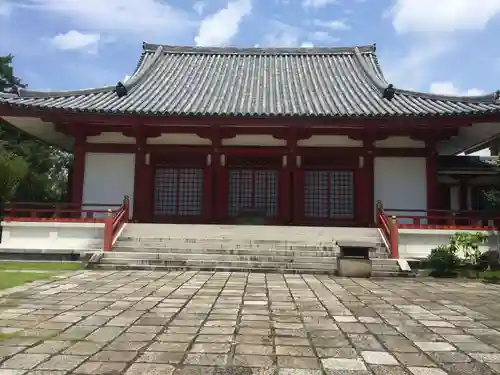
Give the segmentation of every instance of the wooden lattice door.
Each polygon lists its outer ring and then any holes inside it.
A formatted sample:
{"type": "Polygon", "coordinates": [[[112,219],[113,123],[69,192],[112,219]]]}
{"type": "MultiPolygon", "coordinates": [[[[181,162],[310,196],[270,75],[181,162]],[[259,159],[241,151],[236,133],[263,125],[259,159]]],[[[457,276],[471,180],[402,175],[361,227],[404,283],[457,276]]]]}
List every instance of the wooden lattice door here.
{"type": "Polygon", "coordinates": [[[306,220],[321,220],[352,221],[355,219],[355,195],[354,172],[350,171],[306,170],[304,173],[304,191],[303,212],[306,220]]]}
{"type": "Polygon", "coordinates": [[[203,208],[203,197],[204,175],[202,168],[158,167],[155,172],[154,187],[154,216],[159,218],[164,217],[195,217],[202,216],[203,208]]]}
{"type": "Polygon", "coordinates": [[[266,217],[273,218],[278,215],[278,196],[279,174],[279,170],[267,169],[233,168],[229,170],[229,180],[228,211],[229,217],[237,217],[241,215],[246,211],[253,210],[260,212],[266,217]]]}

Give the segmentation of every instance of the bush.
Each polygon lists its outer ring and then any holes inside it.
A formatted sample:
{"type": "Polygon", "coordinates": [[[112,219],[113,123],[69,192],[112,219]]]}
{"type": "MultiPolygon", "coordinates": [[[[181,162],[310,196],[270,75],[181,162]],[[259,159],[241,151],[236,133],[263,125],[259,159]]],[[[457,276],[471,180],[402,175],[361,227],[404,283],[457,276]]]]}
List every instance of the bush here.
{"type": "Polygon", "coordinates": [[[461,264],[461,259],[457,256],[456,252],[456,248],[449,245],[441,245],[435,249],[433,249],[427,259],[427,265],[431,270],[430,276],[441,277],[453,277],[458,275],[457,270],[461,264]]]}

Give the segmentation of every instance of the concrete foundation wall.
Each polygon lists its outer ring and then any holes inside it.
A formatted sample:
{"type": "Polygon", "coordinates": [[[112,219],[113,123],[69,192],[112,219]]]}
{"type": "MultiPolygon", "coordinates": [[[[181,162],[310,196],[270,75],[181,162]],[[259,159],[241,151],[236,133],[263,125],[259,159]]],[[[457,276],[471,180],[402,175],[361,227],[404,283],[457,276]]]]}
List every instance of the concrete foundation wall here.
{"type": "Polygon", "coordinates": [[[74,223],[34,222],[2,222],[2,240],[0,244],[0,250],[5,249],[56,249],[87,250],[92,249],[103,250],[104,223],[74,223]]]}
{"type": "MultiPolygon", "coordinates": [[[[426,258],[431,252],[431,250],[441,245],[448,244],[450,236],[458,232],[478,233],[478,230],[457,230],[425,229],[399,229],[399,252],[400,258],[412,259],[419,259],[426,258]]],[[[495,231],[480,231],[488,235],[488,242],[479,248],[482,252],[486,251],[490,248],[498,248],[499,232],[495,231]]]]}

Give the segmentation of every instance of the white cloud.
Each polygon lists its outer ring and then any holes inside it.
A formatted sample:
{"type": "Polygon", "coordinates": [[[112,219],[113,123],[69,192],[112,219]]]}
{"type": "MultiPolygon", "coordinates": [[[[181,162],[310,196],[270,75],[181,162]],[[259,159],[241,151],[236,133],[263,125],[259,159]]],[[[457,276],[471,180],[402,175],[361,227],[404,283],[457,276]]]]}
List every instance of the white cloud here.
{"type": "Polygon", "coordinates": [[[303,0],[301,5],[305,8],[316,8],[314,9],[322,8],[328,5],[338,4],[338,0],[303,0]]]}
{"type": "Polygon", "coordinates": [[[310,42],[302,42],[300,46],[302,48],[313,48],[314,46],[314,44],[310,42]]]}
{"type": "Polygon", "coordinates": [[[0,16],[7,17],[10,15],[12,8],[10,3],[5,0],[0,0],[0,16]]]}
{"type": "Polygon", "coordinates": [[[98,53],[99,42],[101,38],[99,34],[93,33],[82,33],[76,30],[71,30],[66,33],[56,35],[51,41],[52,45],[56,48],[65,51],[83,51],[92,54],[98,53]]]}
{"type": "Polygon", "coordinates": [[[500,0],[395,0],[393,5],[389,10],[387,15],[392,17],[395,30],[400,34],[419,33],[423,34],[444,33],[451,33],[457,31],[483,30],[492,19],[500,13],[500,0]]]}
{"type": "Polygon", "coordinates": [[[415,41],[412,43],[408,43],[409,47],[403,57],[394,57],[388,60],[388,63],[384,64],[384,73],[389,81],[398,87],[403,88],[415,87],[418,90],[423,90],[422,86],[424,82],[428,82],[430,68],[435,60],[439,57],[451,51],[457,45],[451,40],[447,40],[436,39],[432,40],[425,40],[415,41]]]}
{"type": "Polygon", "coordinates": [[[265,34],[262,44],[265,47],[296,47],[300,45],[300,40],[303,32],[300,28],[278,21],[273,21],[271,29],[272,29],[269,33],[265,34]]]}
{"type": "Polygon", "coordinates": [[[444,81],[442,82],[435,82],[430,85],[429,91],[435,94],[457,96],[473,96],[484,95],[485,91],[480,89],[474,88],[463,90],[455,86],[452,82],[448,81],[444,81]]]}
{"type": "Polygon", "coordinates": [[[199,15],[201,15],[203,12],[206,6],[206,2],[202,0],[200,1],[195,2],[193,6],[193,10],[199,15]]]}
{"type": "Polygon", "coordinates": [[[340,31],[343,30],[350,30],[351,28],[349,24],[348,24],[346,20],[333,20],[329,21],[315,20],[314,23],[316,26],[328,28],[332,30],[340,31]]]}
{"type": "Polygon", "coordinates": [[[173,34],[181,32],[197,25],[188,13],[169,5],[165,1],[153,0],[71,0],[27,0],[21,1],[13,0],[9,2],[14,6],[28,8],[32,10],[54,14],[59,16],[76,27],[81,26],[88,30],[94,30],[101,32],[119,33],[132,35],[143,40],[149,38],[165,38],[173,34]]]}
{"type": "Polygon", "coordinates": [[[308,34],[308,39],[314,41],[326,44],[331,44],[339,41],[341,39],[333,37],[327,32],[323,31],[316,31],[308,34]]]}
{"type": "Polygon", "coordinates": [[[251,0],[237,0],[228,3],[226,7],[218,12],[207,17],[201,22],[195,41],[196,45],[215,46],[226,46],[238,32],[239,27],[244,17],[250,14],[252,10],[251,0]]]}

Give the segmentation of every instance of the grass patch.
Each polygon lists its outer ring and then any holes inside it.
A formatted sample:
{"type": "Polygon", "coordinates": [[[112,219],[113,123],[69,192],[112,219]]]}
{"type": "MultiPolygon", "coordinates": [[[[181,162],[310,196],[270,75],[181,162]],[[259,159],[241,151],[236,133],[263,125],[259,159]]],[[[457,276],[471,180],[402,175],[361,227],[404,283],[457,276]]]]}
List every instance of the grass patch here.
{"type": "Polygon", "coordinates": [[[489,271],[484,271],[479,273],[479,276],[482,278],[495,277],[500,278],[500,270],[494,271],[487,270],[489,271]]]}
{"type": "Polygon", "coordinates": [[[18,261],[0,261],[0,270],[26,270],[49,271],[59,271],[76,270],[83,269],[83,265],[79,262],[40,262],[18,261]]]}
{"type": "Polygon", "coordinates": [[[0,341],[6,340],[17,336],[18,334],[18,332],[14,333],[0,333],[0,341]]]}
{"type": "Polygon", "coordinates": [[[0,289],[5,289],[25,284],[26,283],[31,282],[36,280],[47,279],[57,275],[57,273],[48,272],[44,273],[24,272],[8,272],[0,270],[0,289]]]}
{"type": "Polygon", "coordinates": [[[58,274],[63,271],[67,271],[83,269],[83,265],[78,262],[39,262],[17,261],[0,261],[0,289],[5,289],[25,284],[26,283],[38,280],[48,279],[58,274]],[[14,272],[17,270],[23,272],[14,272]]]}

